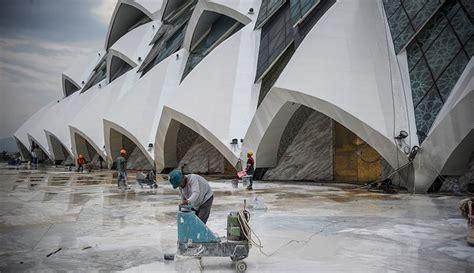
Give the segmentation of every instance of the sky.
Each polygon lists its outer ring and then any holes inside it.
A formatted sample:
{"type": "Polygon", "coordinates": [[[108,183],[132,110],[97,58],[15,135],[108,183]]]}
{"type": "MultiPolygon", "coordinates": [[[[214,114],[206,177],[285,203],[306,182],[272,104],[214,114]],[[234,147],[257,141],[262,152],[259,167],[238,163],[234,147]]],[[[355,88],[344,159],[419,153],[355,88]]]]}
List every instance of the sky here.
{"type": "Polygon", "coordinates": [[[12,137],[14,132],[33,114],[45,105],[62,97],[61,73],[67,70],[76,63],[86,59],[103,47],[111,15],[117,0],[0,0],[0,140],[12,137]]]}

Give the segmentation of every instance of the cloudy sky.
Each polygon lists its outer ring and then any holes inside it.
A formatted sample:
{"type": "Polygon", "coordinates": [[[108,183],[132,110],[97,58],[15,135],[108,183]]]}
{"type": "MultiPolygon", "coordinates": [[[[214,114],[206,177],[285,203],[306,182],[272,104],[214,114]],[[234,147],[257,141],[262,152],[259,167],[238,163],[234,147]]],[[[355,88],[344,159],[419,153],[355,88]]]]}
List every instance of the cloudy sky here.
{"type": "Polygon", "coordinates": [[[116,0],[0,0],[0,140],[11,137],[16,129],[31,115],[49,102],[54,101],[62,96],[61,77],[61,72],[95,52],[103,46],[108,25],[116,0]]]}

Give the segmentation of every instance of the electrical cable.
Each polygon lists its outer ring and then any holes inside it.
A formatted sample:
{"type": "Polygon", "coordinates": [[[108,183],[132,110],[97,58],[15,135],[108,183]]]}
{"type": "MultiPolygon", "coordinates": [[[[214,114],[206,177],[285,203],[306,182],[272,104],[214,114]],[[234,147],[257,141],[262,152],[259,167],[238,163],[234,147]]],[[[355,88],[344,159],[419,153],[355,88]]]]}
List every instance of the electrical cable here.
{"type": "MultiPolygon", "coordinates": [[[[296,240],[292,239],[287,242],[279,247],[270,254],[263,252],[263,245],[260,238],[250,226],[249,223],[250,216],[249,212],[245,210],[241,210],[238,214],[238,220],[241,226],[242,232],[251,245],[257,247],[260,253],[267,257],[271,257],[279,251],[284,247],[293,243],[302,243],[306,244],[316,235],[322,232],[327,228],[333,225],[340,223],[340,222],[336,222],[330,223],[323,227],[319,230],[313,233],[305,240],[296,240]],[[252,234],[255,236],[256,240],[252,239],[252,234]]],[[[346,221],[341,221],[342,223],[346,221]]]]}
{"type": "MultiPolygon", "coordinates": [[[[384,23],[384,28],[386,43],[388,63],[390,76],[391,86],[392,102],[393,124],[393,134],[395,138],[395,125],[396,127],[395,111],[394,92],[393,83],[392,70],[390,60],[391,60],[390,55],[389,39],[387,29],[387,27],[384,23]]],[[[397,169],[386,178],[389,178],[410,164],[411,164],[419,149],[418,145],[413,147],[410,153],[409,162],[404,165],[400,168],[400,163],[398,147],[396,145],[395,148],[397,159],[397,169]],[[413,148],[417,147],[416,150],[413,154],[413,148]]],[[[408,134],[411,135],[411,130],[410,119],[408,111],[408,106],[405,87],[404,80],[401,74],[401,70],[399,61],[397,57],[395,56],[400,76],[402,82],[402,86],[405,104],[407,122],[408,124],[408,134]]],[[[384,21],[388,22],[384,8],[382,4],[382,12],[384,21]]],[[[409,138],[409,144],[411,147],[411,138],[409,138]]],[[[416,192],[414,187],[413,192],[416,192]]]]}

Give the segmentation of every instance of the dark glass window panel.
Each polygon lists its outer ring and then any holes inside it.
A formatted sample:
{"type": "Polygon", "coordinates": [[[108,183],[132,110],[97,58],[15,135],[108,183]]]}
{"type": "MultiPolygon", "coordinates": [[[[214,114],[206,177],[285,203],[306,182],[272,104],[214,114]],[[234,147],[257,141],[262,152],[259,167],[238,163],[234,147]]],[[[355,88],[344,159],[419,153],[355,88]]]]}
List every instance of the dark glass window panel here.
{"type": "Polygon", "coordinates": [[[185,9],[189,10],[190,8],[195,6],[197,2],[197,0],[169,0],[165,8],[163,17],[163,22],[167,24],[175,24],[175,21],[178,20],[183,17],[183,13],[187,11],[183,9],[185,9]]]}
{"type": "Polygon", "coordinates": [[[443,105],[443,103],[435,87],[433,87],[422,101],[416,106],[415,111],[415,118],[417,130],[427,135],[437,115],[441,109],[443,105]]]}
{"type": "Polygon", "coordinates": [[[466,43],[473,34],[474,30],[474,27],[467,15],[462,9],[459,9],[457,13],[455,15],[450,21],[457,35],[463,44],[466,43]]]}
{"type": "Polygon", "coordinates": [[[416,16],[412,19],[412,23],[413,27],[417,30],[425,23],[436,10],[439,6],[440,5],[439,1],[436,1],[430,0],[428,1],[427,1],[424,8],[420,10],[416,16]]]}
{"type": "Polygon", "coordinates": [[[290,60],[293,55],[295,51],[295,45],[291,44],[272,67],[267,74],[263,77],[259,95],[258,106],[259,106],[278,78],[290,60]]]}
{"type": "Polygon", "coordinates": [[[394,41],[394,47],[396,52],[399,52],[406,44],[411,38],[414,34],[415,32],[411,26],[412,25],[408,25],[408,26],[394,41]]]}
{"type": "Polygon", "coordinates": [[[100,63],[94,70],[89,80],[85,85],[82,91],[80,92],[82,93],[86,91],[97,84],[102,81],[106,78],[106,63],[105,56],[102,61],[100,63]]]}
{"type": "Polygon", "coordinates": [[[295,29],[292,26],[289,15],[289,5],[287,2],[262,28],[258,62],[257,69],[256,79],[259,79],[268,69],[273,63],[283,52],[288,45],[293,41],[295,29]]]}
{"type": "Polygon", "coordinates": [[[398,9],[393,16],[389,18],[388,22],[390,27],[391,33],[394,38],[399,36],[402,32],[408,25],[409,21],[408,17],[403,8],[398,9]]]}
{"type": "Polygon", "coordinates": [[[255,29],[261,28],[272,16],[287,0],[262,0],[261,5],[256,24],[255,29]]]}
{"type": "Polygon", "coordinates": [[[421,58],[423,54],[420,47],[417,42],[411,42],[407,47],[407,52],[408,66],[410,72],[421,58]]]}
{"type": "MultiPolygon", "coordinates": [[[[310,12],[296,27],[293,35],[296,47],[298,47],[304,39],[314,26],[329,9],[335,4],[336,0],[321,0],[321,2],[317,5],[310,12]]],[[[287,27],[287,33],[291,33],[292,30],[292,26],[288,24],[287,27]]]]}
{"type": "Polygon", "coordinates": [[[122,60],[116,57],[115,56],[112,60],[111,67],[112,72],[111,70],[112,76],[111,74],[110,83],[124,74],[132,69],[132,65],[131,67],[129,64],[122,60]]]}
{"type": "Polygon", "coordinates": [[[212,23],[210,30],[202,40],[194,47],[190,53],[183,75],[182,79],[184,79],[189,73],[195,67],[219,44],[223,42],[222,38],[226,39],[239,30],[243,27],[243,24],[239,23],[235,20],[229,17],[221,15],[212,23]],[[229,34],[233,27],[236,28],[229,34]],[[237,24],[237,27],[234,26],[237,24]]]}
{"type": "Polygon", "coordinates": [[[65,83],[65,89],[66,97],[69,96],[74,93],[78,91],[80,89],[78,88],[72,83],[68,80],[66,78],[65,83]]]}
{"type": "Polygon", "coordinates": [[[471,18],[474,18],[474,1],[470,0],[460,0],[461,3],[468,13],[471,18]]]}
{"type": "Polygon", "coordinates": [[[447,19],[452,19],[457,12],[460,8],[460,5],[458,1],[452,0],[450,1],[446,1],[446,4],[442,6],[441,11],[449,18],[447,19]]]}
{"type": "Polygon", "coordinates": [[[315,5],[319,3],[319,1],[317,0],[290,0],[290,13],[291,21],[293,25],[295,24],[307,14],[315,5]]]}
{"type": "Polygon", "coordinates": [[[461,47],[453,31],[448,26],[434,42],[425,54],[428,63],[432,71],[435,78],[437,78],[444,69],[457,53],[461,47]]]}
{"type": "Polygon", "coordinates": [[[426,0],[405,0],[403,3],[403,5],[410,19],[414,18],[421,9],[424,8],[426,0]]]}
{"type": "Polygon", "coordinates": [[[427,91],[431,88],[434,83],[434,81],[431,75],[428,67],[424,59],[421,59],[412,71],[411,70],[410,76],[413,104],[416,106],[421,100],[425,95],[427,91]]]}
{"type": "Polygon", "coordinates": [[[437,81],[438,88],[443,100],[446,101],[450,94],[452,89],[458,80],[465,68],[469,60],[463,51],[461,50],[457,55],[453,61],[442,74],[437,81]]]}
{"type": "Polygon", "coordinates": [[[141,75],[144,75],[152,68],[158,64],[169,56],[174,53],[180,49],[184,40],[185,31],[187,25],[184,25],[174,33],[175,34],[168,39],[160,46],[159,50],[153,60],[151,60],[147,66],[143,69],[143,74],[141,75]]]}
{"type": "Polygon", "coordinates": [[[427,50],[429,46],[443,30],[447,25],[447,21],[445,17],[440,13],[438,13],[434,15],[434,16],[425,26],[420,32],[417,36],[417,38],[420,43],[424,52],[427,50]]]}
{"type": "Polygon", "coordinates": [[[144,60],[142,65],[138,71],[142,73],[142,77],[155,66],[163,60],[180,49],[184,40],[184,37],[190,17],[197,1],[193,1],[190,5],[186,0],[184,6],[185,10],[182,10],[179,15],[171,21],[162,25],[155,35],[152,41],[154,44],[148,55],[144,60]]]}
{"type": "Polygon", "coordinates": [[[400,8],[400,0],[383,0],[384,7],[386,14],[387,18],[394,14],[397,9],[400,8]]]}
{"type": "Polygon", "coordinates": [[[122,4],[119,8],[111,26],[109,39],[107,42],[106,49],[108,49],[117,41],[124,35],[131,30],[139,26],[152,21],[148,16],[138,9],[130,5],[126,4],[122,4]]]}

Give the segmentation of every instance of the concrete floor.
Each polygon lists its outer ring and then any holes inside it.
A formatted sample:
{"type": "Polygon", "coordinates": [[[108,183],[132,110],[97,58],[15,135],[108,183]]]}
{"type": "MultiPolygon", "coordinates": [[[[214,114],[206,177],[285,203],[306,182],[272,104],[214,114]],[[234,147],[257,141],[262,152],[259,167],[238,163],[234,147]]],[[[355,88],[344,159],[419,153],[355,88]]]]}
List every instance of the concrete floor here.
{"type": "MultiPolygon", "coordinates": [[[[246,261],[250,272],[474,272],[474,249],[465,244],[466,221],[462,219],[458,207],[461,197],[399,194],[387,195],[372,193],[347,185],[323,186],[288,183],[256,183],[254,192],[247,192],[241,187],[233,189],[229,181],[211,182],[215,195],[213,210],[208,225],[221,236],[225,235],[226,216],[229,211],[241,209],[245,198],[250,208],[252,225],[264,245],[263,251],[271,255],[266,257],[253,246],[246,261]],[[252,208],[263,204],[253,201],[257,197],[262,200],[266,209],[252,208]]],[[[163,254],[176,252],[176,234],[175,215],[179,201],[177,192],[162,180],[157,190],[141,189],[132,182],[132,191],[123,193],[117,190],[111,172],[106,171],[89,174],[68,173],[59,168],[39,170],[12,169],[0,164],[0,272],[75,270],[79,271],[180,272],[210,271],[219,272],[235,272],[229,258],[203,258],[201,264],[197,259],[178,257],[173,261],[164,261],[163,254]]]]}

